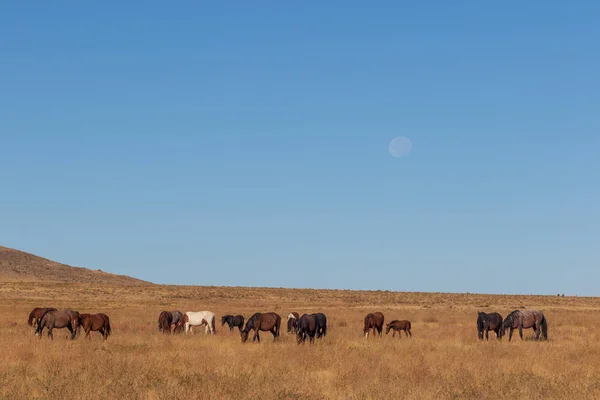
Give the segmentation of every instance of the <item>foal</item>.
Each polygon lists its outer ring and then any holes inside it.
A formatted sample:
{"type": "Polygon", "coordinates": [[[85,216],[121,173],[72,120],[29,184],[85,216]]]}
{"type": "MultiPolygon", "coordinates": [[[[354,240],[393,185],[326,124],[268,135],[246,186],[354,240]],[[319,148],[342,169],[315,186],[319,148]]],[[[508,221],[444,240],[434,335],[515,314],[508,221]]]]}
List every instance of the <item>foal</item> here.
{"type": "Polygon", "coordinates": [[[399,338],[401,338],[401,331],[404,331],[407,337],[412,337],[411,328],[411,322],[407,320],[394,320],[387,324],[386,325],[386,335],[388,334],[391,329],[393,333],[393,336],[391,337],[395,337],[395,333],[398,332],[399,334],[399,338]]]}

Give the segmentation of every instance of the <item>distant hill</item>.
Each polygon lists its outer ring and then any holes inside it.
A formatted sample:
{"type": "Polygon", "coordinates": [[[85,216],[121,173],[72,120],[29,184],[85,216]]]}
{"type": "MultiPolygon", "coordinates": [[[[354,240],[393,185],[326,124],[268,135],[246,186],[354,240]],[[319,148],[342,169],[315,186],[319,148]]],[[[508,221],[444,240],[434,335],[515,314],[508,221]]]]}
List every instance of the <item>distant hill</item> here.
{"type": "Polygon", "coordinates": [[[104,272],[100,270],[92,270],[80,267],[74,267],[59,263],[31,254],[17,250],[0,246],[0,282],[14,282],[19,281],[23,282],[48,281],[82,283],[100,283],[118,285],[128,285],[151,284],[148,282],[123,275],[117,275],[104,272]]]}

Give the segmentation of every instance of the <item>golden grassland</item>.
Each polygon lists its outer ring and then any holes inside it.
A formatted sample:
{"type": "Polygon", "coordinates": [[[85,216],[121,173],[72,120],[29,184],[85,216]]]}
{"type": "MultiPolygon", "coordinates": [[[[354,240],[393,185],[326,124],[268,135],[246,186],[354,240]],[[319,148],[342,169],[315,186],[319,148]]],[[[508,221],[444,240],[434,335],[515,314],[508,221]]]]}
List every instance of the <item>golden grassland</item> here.
{"type": "MultiPolygon", "coordinates": [[[[88,284],[38,284],[10,282],[0,284],[0,383],[0,398],[71,398],[166,399],[170,398],[253,399],[355,399],[398,398],[417,399],[600,398],[600,298],[458,294],[413,293],[244,288],[194,287],[150,285],[94,287],[88,284]],[[105,343],[96,331],[91,341],[83,340],[83,335],[72,341],[66,339],[66,330],[56,330],[54,342],[45,335],[39,340],[25,323],[30,310],[37,306],[69,307],[82,312],[104,312],[110,315],[113,333],[105,343]],[[530,340],[496,341],[492,332],[489,342],[478,342],[475,323],[478,310],[499,312],[504,316],[516,308],[535,308],[543,311],[549,322],[549,341],[540,343],[530,340]],[[257,311],[275,311],[283,317],[281,341],[273,342],[270,332],[262,333],[262,342],[242,344],[238,333],[220,326],[220,316],[229,313],[240,313],[248,317],[257,311]],[[162,335],[157,330],[157,318],[161,310],[189,311],[212,310],[219,319],[216,336],[207,336],[198,327],[194,335],[162,335]],[[328,318],[328,336],[316,345],[297,345],[293,336],[285,334],[285,317],[290,312],[324,312],[328,318]],[[386,337],[365,340],[361,332],[364,314],[382,310],[388,323],[393,319],[412,320],[413,339],[386,337]]],[[[525,338],[531,338],[534,332],[527,330],[525,338]]]]}

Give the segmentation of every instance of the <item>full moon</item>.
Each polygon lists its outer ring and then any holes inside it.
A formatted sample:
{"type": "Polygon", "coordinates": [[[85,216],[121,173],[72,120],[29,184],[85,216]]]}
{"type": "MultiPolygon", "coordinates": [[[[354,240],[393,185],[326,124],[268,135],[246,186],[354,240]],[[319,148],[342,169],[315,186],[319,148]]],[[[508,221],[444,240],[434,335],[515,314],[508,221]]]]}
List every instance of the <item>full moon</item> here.
{"type": "Polygon", "coordinates": [[[408,138],[404,137],[395,137],[390,143],[389,147],[389,151],[391,155],[398,158],[407,156],[411,152],[412,146],[412,142],[408,138]]]}

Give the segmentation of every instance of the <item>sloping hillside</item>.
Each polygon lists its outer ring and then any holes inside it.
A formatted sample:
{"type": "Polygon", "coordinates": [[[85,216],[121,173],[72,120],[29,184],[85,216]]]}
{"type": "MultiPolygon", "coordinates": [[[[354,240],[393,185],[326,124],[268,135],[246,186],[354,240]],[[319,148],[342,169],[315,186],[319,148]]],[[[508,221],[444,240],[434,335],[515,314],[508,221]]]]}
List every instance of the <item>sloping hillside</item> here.
{"type": "Polygon", "coordinates": [[[107,273],[100,270],[91,270],[86,268],[74,267],[59,263],[21,251],[0,246],[0,281],[48,281],[67,282],[90,283],[103,283],[117,285],[128,285],[149,284],[149,282],[144,281],[127,276],[107,273]]]}

